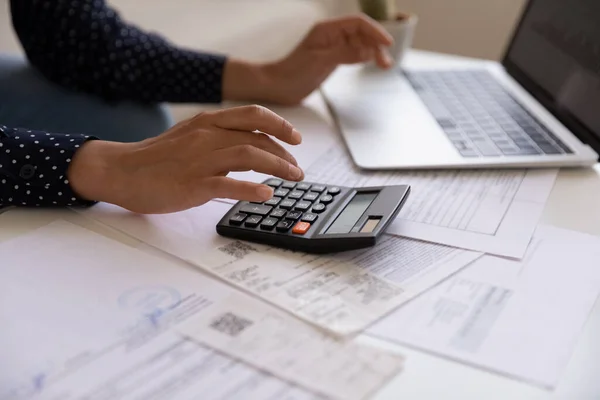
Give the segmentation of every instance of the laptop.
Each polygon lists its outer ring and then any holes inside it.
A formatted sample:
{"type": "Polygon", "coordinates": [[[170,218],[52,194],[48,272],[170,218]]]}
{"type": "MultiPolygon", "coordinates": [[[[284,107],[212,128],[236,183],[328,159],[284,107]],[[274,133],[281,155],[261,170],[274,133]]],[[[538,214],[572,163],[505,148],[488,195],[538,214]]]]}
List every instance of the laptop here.
{"type": "Polygon", "coordinates": [[[524,10],[502,62],[480,61],[441,61],[426,64],[421,68],[399,70],[377,71],[374,67],[356,66],[339,67],[321,88],[356,165],[366,169],[479,168],[586,166],[596,163],[600,152],[600,0],[530,0],[524,10]],[[436,69],[426,67],[435,63],[436,69]]]}

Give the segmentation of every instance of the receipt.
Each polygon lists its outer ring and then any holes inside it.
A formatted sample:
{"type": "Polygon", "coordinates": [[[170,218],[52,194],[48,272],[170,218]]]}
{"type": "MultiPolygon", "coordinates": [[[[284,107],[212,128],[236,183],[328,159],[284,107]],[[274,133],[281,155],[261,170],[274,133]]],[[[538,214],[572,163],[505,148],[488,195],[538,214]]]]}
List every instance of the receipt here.
{"type": "Polygon", "coordinates": [[[346,335],[355,333],[365,328],[376,319],[391,311],[407,300],[401,287],[364,269],[339,258],[307,254],[237,241],[232,241],[204,255],[203,266],[227,281],[235,285],[258,295],[309,322],[319,326],[333,334],[346,335]]]}
{"type": "Polygon", "coordinates": [[[203,343],[234,358],[300,386],[309,388],[332,399],[357,400],[366,398],[372,394],[403,368],[404,358],[400,355],[350,341],[340,341],[295,319],[291,319],[283,312],[265,305],[249,304],[233,296],[228,301],[222,302],[178,327],[179,332],[190,339],[203,343]]]}

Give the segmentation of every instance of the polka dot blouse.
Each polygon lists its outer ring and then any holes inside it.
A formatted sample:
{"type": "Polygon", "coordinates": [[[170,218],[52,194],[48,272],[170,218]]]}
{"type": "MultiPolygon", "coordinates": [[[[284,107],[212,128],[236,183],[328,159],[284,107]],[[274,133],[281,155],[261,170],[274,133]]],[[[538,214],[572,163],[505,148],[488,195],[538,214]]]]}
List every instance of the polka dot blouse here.
{"type": "MultiPolygon", "coordinates": [[[[207,54],[177,48],[158,35],[146,33],[124,22],[117,13],[102,0],[11,0],[11,10],[14,27],[30,63],[48,79],[68,89],[93,94],[110,101],[131,100],[142,102],[220,102],[222,93],[222,77],[225,61],[224,56],[207,54]]],[[[74,132],[69,135],[0,126],[0,206],[12,205],[33,206],[76,206],[92,204],[78,198],[70,187],[65,173],[75,152],[89,138],[74,132]]]]}

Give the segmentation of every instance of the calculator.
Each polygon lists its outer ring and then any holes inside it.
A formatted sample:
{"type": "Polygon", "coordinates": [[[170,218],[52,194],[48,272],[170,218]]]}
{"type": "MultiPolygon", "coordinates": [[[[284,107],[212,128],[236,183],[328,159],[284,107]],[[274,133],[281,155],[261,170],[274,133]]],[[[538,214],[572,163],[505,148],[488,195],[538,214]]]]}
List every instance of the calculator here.
{"type": "Polygon", "coordinates": [[[271,200],[259,203],[242,201],[235,204],[217,225],[217,231],[220,235],[310,253],[327,253],[351,250],[373,246],[399,212],[410,193],[410,186],[405,185],[353,188],[307,182],[293,182],[272,178],[264,182],[275,190],[271,200]]]}

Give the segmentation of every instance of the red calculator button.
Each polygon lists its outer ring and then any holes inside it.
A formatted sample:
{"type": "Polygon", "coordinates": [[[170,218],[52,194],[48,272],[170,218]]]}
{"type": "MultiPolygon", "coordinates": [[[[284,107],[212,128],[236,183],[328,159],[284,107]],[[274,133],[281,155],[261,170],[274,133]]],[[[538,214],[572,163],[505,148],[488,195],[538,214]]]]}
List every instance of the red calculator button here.
{"type": "Polygon", "coordinates": [[[298,222],[291,231],[295,234],[299,234],[301,235],[306,233],[309,229],[311,225],[310,223],[304,222],[298,222]]]}

